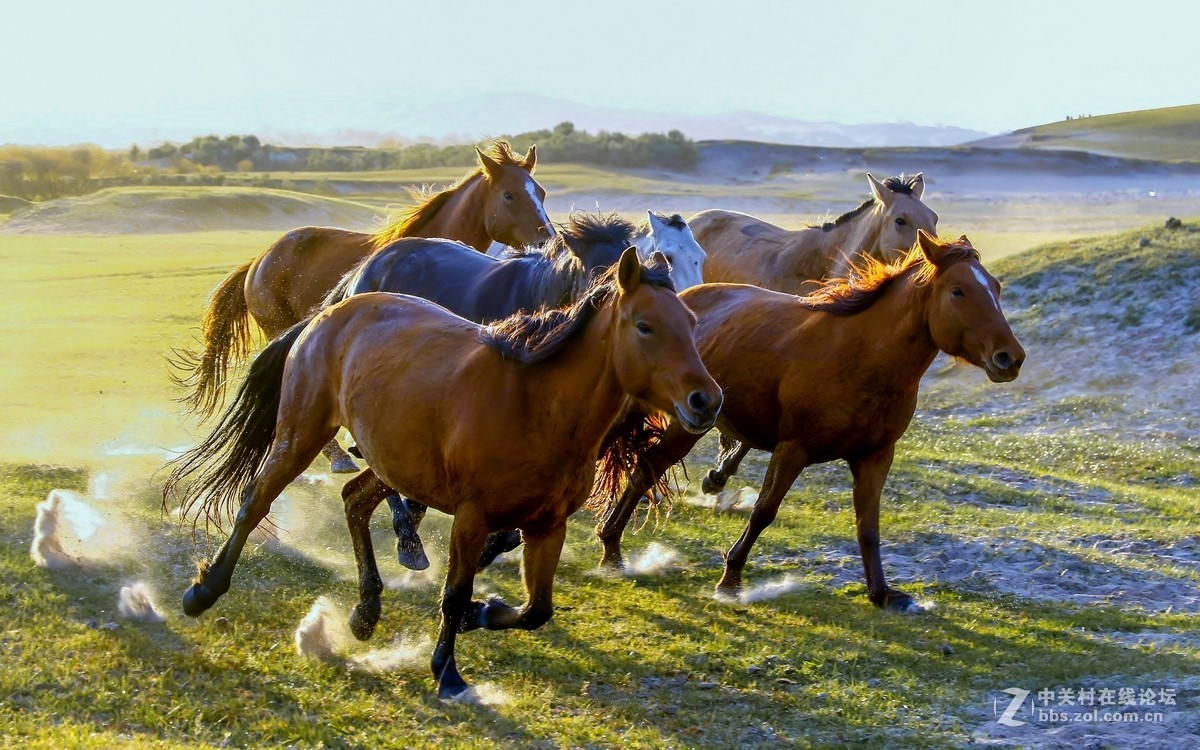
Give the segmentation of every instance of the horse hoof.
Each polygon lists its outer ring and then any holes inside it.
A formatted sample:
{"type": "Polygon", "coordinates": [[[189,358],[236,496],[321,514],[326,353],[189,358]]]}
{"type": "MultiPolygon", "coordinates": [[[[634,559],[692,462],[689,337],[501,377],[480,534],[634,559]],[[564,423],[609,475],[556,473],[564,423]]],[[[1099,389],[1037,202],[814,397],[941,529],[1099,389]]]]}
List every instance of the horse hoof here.
{"type": "Polygon", "coordinates": [[[701,485],[702,491],[706,494],[717,494],[724,489],[726,482],[724,479],[720,479],[715,471],[710,470],[706,476],[702,480],[701,485]]]}
{"type": "Polygon", "coordinates": [[[381,611],[381,603],[377,601],[368,604],[358,603],[353,609],[350,615],[349,622],[350,629],[355,638],[361,641],[366,641],[370,639],[377,625],[381,611]]]}
{"type": "Polygon", "coordinates": [[[410,535],[406,534],[397,538],[397,554],[399,563],[410,570],[421,571],[429,568],[430,563],[419,537],[414,534],[410,535]]]}
{"type": "Polygon", "coordinates": [[[212,606],[219,596],[206,586],[200,583],[194,583],[186,590],[182,598],[183,610],[187,616],[196,617],[200,615],[212,606]]]}
{"type": "Polygon", "coordinates": [[[469,685],[465,682],[457,672],[447,668],[443,672],[438,681],[438,698],[444,700],[461,700],[470,689],[469,685]]]}
{"type": "Polygon", "coordinates": [[[623,557],[619,551],[615,551],[611,552],[606,548],[598,567],[613,572],[622,572],[625,568],[623,557]]]}
{"type": "Polygon", "coordinates": [[[740,581],[734,582],[723,579],[716,585],[714,592],[714,598],[720,601],[727,602],[739,602],[742,591],[742,587],[740,581]]]}
{"type": "Polygon", "coordinates": [[[339,456],[331,461],[331,472],[336,474],[355,473],[359,471],[359,468],[351,458],[347,456],[339,456]]]}

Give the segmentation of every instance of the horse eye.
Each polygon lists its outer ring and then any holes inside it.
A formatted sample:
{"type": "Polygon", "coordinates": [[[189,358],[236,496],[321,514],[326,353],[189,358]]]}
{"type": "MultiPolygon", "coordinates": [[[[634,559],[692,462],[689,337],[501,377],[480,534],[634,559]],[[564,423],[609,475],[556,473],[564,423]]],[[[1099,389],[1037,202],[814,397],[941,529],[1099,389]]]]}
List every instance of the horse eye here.
{"type": "Polygon", "coordinates": [[[635,324],[638,331],[643,335],[652,333],[651,327],[646,323],[642,321],[639,321],[635,324]]]}
{"type": "Polygon", "coordinates": [[[951,292],[952,296],[957,297],[964,297],[964,292],[960,287],[954,286],[956,287],[952,287],[951,292]]]}
{"type": "Polygon", "coordinates": [[[508,201],[512,201],[514,197],[512,193],[506,191],[503,195],[504,200],[508,201]]]}
{"type": "Polygon", "coordinates": [[[907,226],[907,221],[903,217],[895,218],[895,225],[900,228],[907,226]]]}

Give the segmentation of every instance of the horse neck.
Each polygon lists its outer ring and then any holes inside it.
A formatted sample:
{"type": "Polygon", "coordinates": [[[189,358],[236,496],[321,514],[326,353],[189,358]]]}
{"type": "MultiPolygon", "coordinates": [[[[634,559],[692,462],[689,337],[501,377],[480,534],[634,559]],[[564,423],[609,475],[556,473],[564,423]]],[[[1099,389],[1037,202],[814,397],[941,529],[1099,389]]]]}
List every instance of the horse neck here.
{"type": "Polygon", "coordinates": [[[870,338],[884,337],[893,343],[889,346],[858,346],[856,356],[860,357],[858,369],[878,387],[915,393],[921,378],[939,352],[929,327],[929,292],[932,288],[931,284],[918,285],[913,279],[911,270],[891,282],[889,286],[869,308],[844,320],[866,327],[870,338]]]}
{"type": "Polygon", "coordinates": [[[440,237],[457,240],[472,247],[480,252],[486,252],[492,241],[486,228],[484,212],[484,202],[486,198],[486,179],[480,174],[476,174],[457,187],[443,205],[417,231],[415,235],[425,237],[440,237]]]}
{"type": "Polygon", "coordinates": [[[543,256],[531,271],[530,287],[536,300],[543,306],[552,308],[565,306],[573,303],[582,297],[589,288],[588,277],[581,262],[565,249],[556,257],[543,256]]]}
{"type": "Polygon", "coordinates": [[[878,246],[882,228],[880,221],[883,208],[877,201],[872,207],[853,217],[841,225],[822,232],[822,246],[825,250],[828,261],[826,276],[832,278],[845,278],[850,270],[850,265],[859,254],[878,256],[878,246]]]}

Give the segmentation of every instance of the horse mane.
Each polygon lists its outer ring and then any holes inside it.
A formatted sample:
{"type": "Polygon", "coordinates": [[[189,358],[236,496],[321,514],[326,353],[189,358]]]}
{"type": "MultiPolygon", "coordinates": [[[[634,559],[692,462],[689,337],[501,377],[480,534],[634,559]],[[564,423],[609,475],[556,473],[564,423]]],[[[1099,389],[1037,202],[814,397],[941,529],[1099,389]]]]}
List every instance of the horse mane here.
{"type": "MultiPolygon", "coordinates": [[[[420,188],[408,188],[408,192],[417,201],[417,205],[406,211],[395,221],[373,235],[373,246],[378,249],[399,238],[409,236],[418,231],[428,223],[459,190],[483,176],[483,166],[476,166],[473,170],[448,187],[438,192],[432,192],[431,186],[425,185],[420,188]]],[[[485,154],[502,165],[523,166],[523,162],[513,151],[509,143],[503,140],[489,141],[485,154]]]]}
{"type": "Polygon", "coordinates": [[[799,298],[801,303],[809,309],[839,315],[851,315],[869,308],[895,280],[911,272],[913,280],[917,285],[924,285],[934,278],[940,269],[962,260],[980,260],[979,252],[969,245],[953,244],[944,247],[944,255],[938,266],[925,259],[919,245],[915,245],[903,258],[889,264],[870,256],[863,256],[851,265],[848,277],[828,279],[820,288],[808,295],[799,298]]]}
{"type": "Polygon", "coordinates": [[[550,263],[537,269],[538,277],[530,282],[537,299],[550,300],[549,305],[560,306],[581,298],[588,289],[589,280],[582,262],[571,250],[566,241],[566,236],[587,244],[611,244],[624,248],[632,245],[636,230],[631,222],[616,214],[588,214],[582,211],[573,211],[565,224],[558,225],[559,232],[541,248],[512,248],[503,258],[543,258],[550,263]]]}
{"type": "MultiPolygon", "coordinates": [[[[605,271],[582,299],[568,307],[545,309],[532,313],[519,313],[482,328],[480,332],[480,340],[498,351],[504,359],[526,365],[538,363],[549,359],[559,352],[583,330],[598,310],[614,298],[617,292],[617,264],[605,271]]],[[[669,275],[669,269],[655,266],[642,266],[641,282],[675,291],[669,275]]]]}
{"type": "MultiPolygon", "coordinates": [[[[842,214],[831,221],[824,222],[820,227],[822,231],[830,231],[845,224],[873,206],[876,202],[874,195],[856,207],[842,214]]],[[[916,184],[916,176],[909,177],[903,174],[886,178],[882,184],[895,193],[913,196],[916,184]]]]}
{"type": "MultiPolygon", "coordinates": [[[[669,227],[682,230],[687,228],[686,220],[678,212],[670,215],[664,216],[664,223],[669,227]]],[[[648,218],[637,225],[637,231],[641,234],[648,234],[650,230],[650,223],[648,218]]]]}

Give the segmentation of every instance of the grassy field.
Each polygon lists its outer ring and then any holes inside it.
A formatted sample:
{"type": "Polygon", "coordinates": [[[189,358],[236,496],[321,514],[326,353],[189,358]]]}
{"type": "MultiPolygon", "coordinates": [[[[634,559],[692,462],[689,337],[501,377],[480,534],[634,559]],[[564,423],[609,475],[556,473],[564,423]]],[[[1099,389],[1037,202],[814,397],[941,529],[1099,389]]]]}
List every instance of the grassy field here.
{"type": "MultiPolygon", "coordinates": [[[[937,363],[884,495],[883,560],[893,582],[934,607],[909,618],[873,609],[867,601],[855,549],[847,472],[839,464],[808,471],[755,549],[746,575],[764,600],[725,605],[710,597],[725,550],[745,526],[745,516],[677,501],[669,516],[626,537],[631,559],[655,548],[674,555],[673,564],[620,578],[594,575],[599,552],[586,514],[574,519],[557,586],[555,620],[534,633],[470,633],[459,641],[459,666],[481,690],[481,704],[442,703],[434,697],[427,662],[437,623],[438,577],[406,577],[392,558],[387,525],[380,516],[375,539],[388,589],[378,635],[371,644],[349,644],[338,663],[316,663],[297,656],[292,633],[320,595],[344,609],[354,601],[353,564],[335,485],[293,484],[275,509],[278,532],[251,545],[228,596],[200,620],[183,617],[177,603],[199,560],[217,543],[160,512],[157,469],[168,451],[190,442],[199,430],[177,412],[163,357],[171,348],[188,344],[208,291],[225,273],[275,240],[275,232],[214,232],[104,236],[0,235],[8,291],[0,302],[0,645],[0,744],[24,747],[714,747],[961,747],[985,741],[1007,746],[1083,746],[1090,735],[1115,748],[1142,741],[1180,748],[1200,737],[1197,714],[1200,662],[1200,501],[1195,409],[1186,407],[1200,316],[1194,305],[1200,232],[1165,232],[1157,223],[1134,233],[1060,243],[990,263],[1006,286],[1006,308],[1031,356],[1025,375],[1010,386],[989,385],[978,371],[937,363]],[[1011,689],[1149,688],[1177,691],[1162,723],[1140,726],[1028,722],[1017,729],[995,724],[1011,689]],[[81,563],[58,571],[34,567],[29,554],[36,505],[53,489],[76,490],[105,522],[77,551],[81,563]],[[138,623],[117,614],[118,591],[135,581],[148,585],[168,621],[138,623]],[[390,645],[394,664],[372,672],[354,659],[390,645]],[[1138,402],[1155,383],[1183,401],[1163,401],[1161,413],[1138,402]],[[1151,313],[1140,318],[1106,302],[1139,296],[1151,313]],[[1130,365],[1117,370],[1087,360],[1098,350],[1130,365]],[[1141,362],[1113,337],[1142,344],[1141,362]],[[1066,370],[1095,373],[1072,382],[1066,370]]],[[[520,600],[518,565],[511,557],[480,577],[476,590],[520,600]]],[[[425,532],[436,569],[442,563],[447,523],[432,516],[425,532]]],[[[689,476],[698,478],[715,448],[710,436],[690,460],[689,476]]],[[[765,461],[753,454],[736,486],[756,487],[765,461]]]]}
{"type": "Polygon", "coordinates": [[[1195,162],[1200,160],[1200,104],[1086,117],[1060,121],[1015,131],[1023,148],[1082,150],[1121,157],[1176,162],[1195,162]]]}

